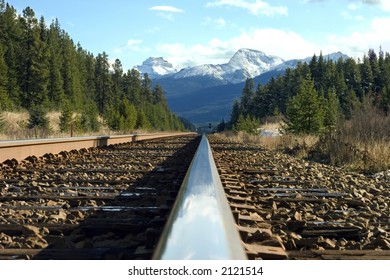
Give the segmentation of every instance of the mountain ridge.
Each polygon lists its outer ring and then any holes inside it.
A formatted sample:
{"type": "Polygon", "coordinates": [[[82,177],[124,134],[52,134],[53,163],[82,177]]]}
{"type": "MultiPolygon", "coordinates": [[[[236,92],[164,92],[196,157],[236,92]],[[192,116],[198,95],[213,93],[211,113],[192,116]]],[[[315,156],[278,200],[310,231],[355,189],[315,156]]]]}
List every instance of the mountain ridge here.
{"type": "MultiPolygon", "coordinates": [[[[248,78],[253,78],[269,71],[276,70],[282,71],[289,67],[294,68],[300,62],[310,62],[313,56],[307,57],[303,59],[298,59],[284,60],[283,58],[273,55],[269,55],[261,51],[247,48],[241,48],[231,57],[227,63],[219,64],[205,64],[188,67],[178,70],[173,67],[173,65],[161,57],[150,57],[140,65],[133,67],[143,74],[146,72],[151,79],[164,79],[168,78],[177,79],[196,77],[203,77],[207,76],[211,79],[220,80],[223,84],[234,83],[240,83],[244,81],[248,78]]],[[[325,60],[336,60],[340,58],[347,60],[348,56],[340,52],[335,52],[322,57],[325,60]]]]}
{"type": "MultiPolygon", "coordinates": [[[[194,123],[215,122],[219,122],[222,118],[228,119],[234,99],[239,98],[246,79],[253,78],[256,85],[260,83],[265,84],[272,78],[283,74],[287,68],[296,68],[298,64],[304,62],[308,63],[312,60],[313,56],[302,59],[297,59],[285,60],[276,56],[270,56],[260,51],[248,49],[239,49],[226,64],[208,64],[185,68],[178,71],[162,75],[149,75],[154,85],[159,84],[164,90],[170,109],[180,116],[185,118],[194,123]]],[[[335,61],[341,58],[345,60],[348,56],[340,52],[337,52],[322,56],[324,61],[331,60],[335,61]]],[[[165,65],[170,64],[162,58],[158,58],[157,61],[161,61],[165,65]]],[[[156,69],[161,69],[149,61],[148,65],[154,65],[156,69]]]]}

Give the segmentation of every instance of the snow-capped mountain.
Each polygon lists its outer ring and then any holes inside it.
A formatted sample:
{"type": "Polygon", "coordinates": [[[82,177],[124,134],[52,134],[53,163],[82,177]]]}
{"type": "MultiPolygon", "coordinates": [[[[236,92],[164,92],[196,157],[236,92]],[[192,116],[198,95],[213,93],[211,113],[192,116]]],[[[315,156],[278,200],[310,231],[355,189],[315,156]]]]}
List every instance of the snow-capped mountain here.
{"type": "Polygon", "coordinates": [[[273,69],[285,61],[281,58],[276,56],[268,55],[263,52],[255,50],[247,49],[240,49],[230,60],[225,66],[225,71],[224,78],[234,83],[241,82],[246,80],[246,78],[254,77],[273,69]]]}
{"type": "Polygon", "coordinates": [[[226,81],[232,83],[238,83],[244,81],[248,78],[257,76],[267,71],[271,70],[278,65],[284,62],[282,58],[275,56],[267,55],[260,51],[248,49],[239,49],[229,61],[228,63],[215,65],[211,64],[207,64],[183,69],[174,75],[172,77],[177,79],[198,76],[211,76],[217,79],[226,81]]]}
{"type": "MultiPolygon", "coordinates": [[[[288,68],[296,68],[299,62],[303,63],[305,62],[309,64],[313,58],[313,56],[312,56],[302,59],[294,59],[285,61],[274,68],[274,70],[284,70],[288,68]]],[[[344,60],[348,59],[350,57],[340,52],[336,52],[327,55],[323,55],[323,60],[326,61],[330,60],[332,61],[336,61],[340,59],[340,58],[344,60]]],[[[316,56],[318,61],[319,56],[317,54],[316,56]]]]}
{"type": "MultiPolygon", "coordinates": [[[[229,119],[230,111],[234,99],[239,98],[246,79],[250,77],[254,79],[254,84],[266,84],[272,77],[276,77],[283,74],[287,68],[296,68],[299,63],[309,63],[313,60],[313,55],[303,59],[294,59],[286,61],[280,57],[268,55],[260,51],[248,49],[239,49],[230,59],[227,63],[214,65],[215,64],[206,64],[187,68],[177,71],[173,68],[172,64],[161,58],[149,58],[142,65],[136,67],[140,72],[149,74],[154,85],[158,84],[163,88],[171,110],[195,123],[201,123],[213,121],[218,122],[222,118],[229,119]]],[[[324,62],[329,60],[336,61],[340,59],[346,60],[350,57],[340,52],[336,52],[326,55],[322,55],[324,62]]],[[[320,56],[316,54],[317,62],[320,56]]]]}
{"type": "MultiPolygon", "coordinates": [[[[287,68],[295,68],[299,62],[305,62],[310,63],[312,56],[302,59],[295,59],[286,61],[280,57],[268,55],[261,51],[243,48],[238,50],[230,60],[224,64],[207,64],[184,68],[178,71],[174,68],[172,64],[160,57],[155,58],[151,57],[144,61],[142,65],[134,67],[142,73],[147,73],[151,79],[186,79],[194,77],[198,78],[202,77],[213,80],[222,84],[231,83],[236,84],[244,81],[248,78],[252,78],[273,70],[278,71],[283,71],[287,68]]],[[[347,60],[348,56],[339,52],[322,56],[324,61],[331,60],[335,61],[341,58],[347,60]]]]}
{"type": "Polygon", "coordinates": [[[177,71],[173,66],[172,64],[165,60],[161,57],[150,57],[141,64],[143,65],[139,65],[135,67],[139,72],[143,74],[147,73],[149,76],[149,78],[153,79],[162,76],[176,73],[177,71]]]}

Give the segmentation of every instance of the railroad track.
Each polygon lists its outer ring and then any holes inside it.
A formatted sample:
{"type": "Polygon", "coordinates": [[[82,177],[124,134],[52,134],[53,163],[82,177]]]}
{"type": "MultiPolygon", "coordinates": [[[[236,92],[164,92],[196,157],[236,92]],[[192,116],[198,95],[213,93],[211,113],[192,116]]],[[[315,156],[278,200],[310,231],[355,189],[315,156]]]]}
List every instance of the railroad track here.
{"type": "MultiPolygon", "coordinates": [[[[167,255],[154,250],[166,247],[167,241],[161,240],[168,236],[177,217],[184,217],[182,211],[175,214],[177,201],[172,212],[176,196],[185,197],[186,191],[178,192],[186,174],[197,171],[187,171],[201,137],[185,136],[121,144],[105,147],[74,150],[57,154],[47,154],[39,158],[30,156],[27,160],[17,162],[9,161],[0,168],[0,259],[148,259],[167,255]]],[[[301,161],[285,155],[267,151],[258,146],[232,142],[216,136],[208,136],[212,151],[228,203],[220,220],[225,220],[225,214],[231,210],[236,223],[230,231],[238,231],[242,242],[232,239],[223,246],[234,247],[234,252],[244,248],[244,255],[250,259],[390,259],[390,190],[386,181],[343,172],[327,166],[301,161]]],[[[195,231],[197,240],[202,235],[211,237],[210,227],[201,231],[186,224],[187,228],[181,229],[178,243],[187,243],[188,231],[195,231]]],[[[193,247],[215,250],[208,241],[193,247]]],[[[204,252],[191,254],[196,258],[206,258],[204,252]]],[[[210,258],[232,258],[218,255],[212,253],[210,258]]],[[[196,200],[189,204],[187,199],[186,209],[190,209],[196,200]]],[[[233,258],[242,258],[243,255],[233,253],[233,258]]],[[[176,254],[167,258],[182,258],[176,254]]],[[[203,174],[194,177],[204,178],[203,174]]]]}
{"type": "Polygon", "coordinates": [[[212,135],[209,139],[230,206],[234,214],[247,253],[249,258],[280,259],[390,259],[390,189],[387,179],[369,178],[359,174],[347,173],[337,168],[297,159],[287,155],[266,150],[259,146],[233,142],[212,135]]]}
{"type": "Polygon", "coordinates": [[[157,241],[199,141],[196,135],[121,144],[99,148],[95,147],[56,154],[47,154],[40,158],[31,156],[15,165],[11,160],[0,169],[0,259],[150,259],[157,241]]]}

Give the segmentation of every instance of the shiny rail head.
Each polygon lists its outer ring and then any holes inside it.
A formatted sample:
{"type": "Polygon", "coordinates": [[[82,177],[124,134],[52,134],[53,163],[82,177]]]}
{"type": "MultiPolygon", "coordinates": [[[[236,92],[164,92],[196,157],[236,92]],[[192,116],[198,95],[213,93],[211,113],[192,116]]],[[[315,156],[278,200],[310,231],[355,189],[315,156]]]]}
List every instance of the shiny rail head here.
{"type": "Polygon", "coordinates": [[[181,188],[171,213],[153,257],[155,259],[185,260],[190,259],[204,260],[211,259],[247,259],[241,241],[234,219],[226,198],[219,175],[212,156],[211,148],[205,135],[203,135],[201,142],[192,161],[181,188]]]}

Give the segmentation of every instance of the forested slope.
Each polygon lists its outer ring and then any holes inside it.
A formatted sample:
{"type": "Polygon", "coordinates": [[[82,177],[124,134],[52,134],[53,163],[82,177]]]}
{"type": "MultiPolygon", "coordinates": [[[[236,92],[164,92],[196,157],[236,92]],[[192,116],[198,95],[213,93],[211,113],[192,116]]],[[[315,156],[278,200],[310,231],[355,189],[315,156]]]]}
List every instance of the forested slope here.
{"type": "Polygon", "coordinates": [[[28,110],[30,114],[28,128],[39,127],[44,129],[48,126],[45,114],[50,110],[61,111],[61,128],[64,132],[69,129],[70,125],[81,131],[95,131],[99,129],[98,115],[103,117],[108,126],[113,130],[130,131],[134,129],[179,130],[184,129],[183,123],[169,110],[162,88],[158,86],[152,87],[151,82],[147,75],[141,77],[138,71],[134,70],[124,71],[120,60],[116,59],[114,64],[110,65],[108,55],[104,52],[95,55],[84,49],[79,43],[75,44],[67,32],[61,28],[58,20],[54,20],[48,25],[43,17],[37,19],[33,10],[29,7],[25,8],[20,16],[11,5],[0,0],[0,112],[9,111],[28,110]]]}
{"type": "Polygon", "coordinates": [[[336,62],[324,59],[321,53],[319,56],[314,55],[309,63],[301,63],[294,69],[287,69],[284,75],[272,79],[265,85],[259,84],[256,88],[252,79],[248,79],[243,89],[241,98],[235,102],[232,110],[231,121],[233,126],[238,125],[238,121],[249,123],[254,120],[260,120],[270,116],[284,116],[289,125],[290,130],[297,133],[320,133],[335,126],[337,120],[350,120],[355,113],[363,109],[366,99],[386,116],[389,112],[390,106],[390,55],[380,50],[377,55],[374,50],[370,49],[367,54],[361,59],[356,60],[352,58],[340,59],[336,62]]]}

